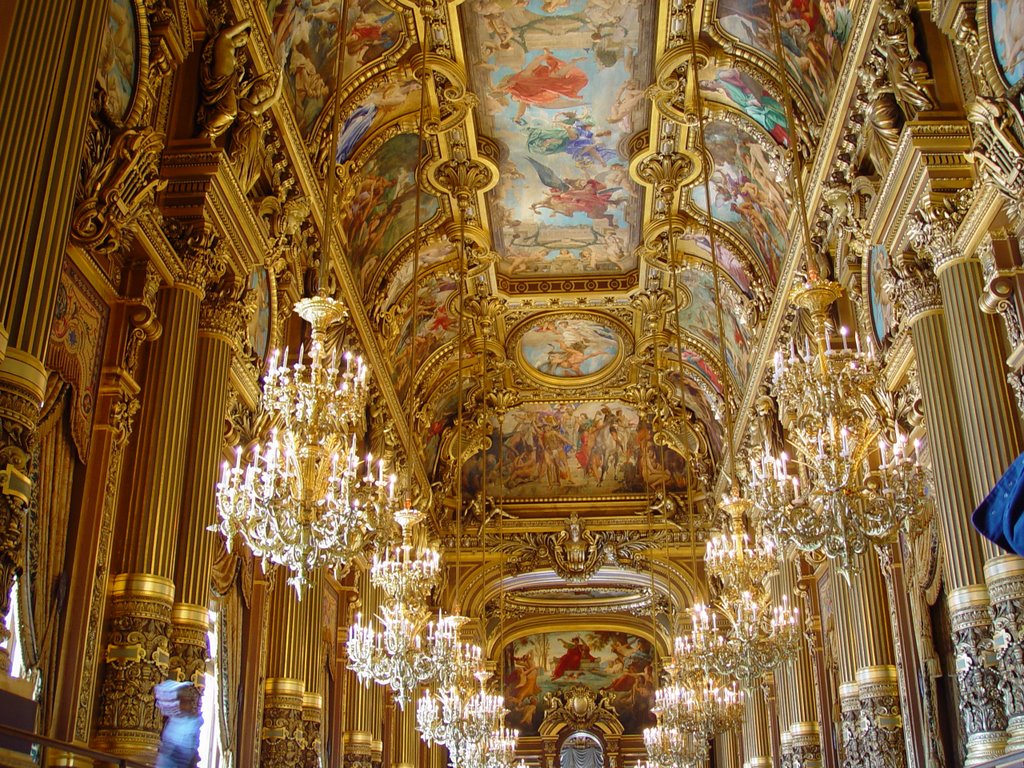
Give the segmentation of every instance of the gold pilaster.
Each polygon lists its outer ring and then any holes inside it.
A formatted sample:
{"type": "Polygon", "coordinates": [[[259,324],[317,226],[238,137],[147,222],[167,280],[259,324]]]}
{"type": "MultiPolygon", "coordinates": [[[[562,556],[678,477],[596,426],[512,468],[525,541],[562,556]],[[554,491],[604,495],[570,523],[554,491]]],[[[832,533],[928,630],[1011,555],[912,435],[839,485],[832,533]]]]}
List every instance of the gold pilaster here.
{"type": "Polygon", "coordinates": [[[717,768],[740,768],[739,754],[737,750],[736,737],[733,731],[717,734],[714,740],[715,764],[717,768]]]}
{"type": "Polygon", "coordinates": [[[302,723],[304,733],[305,747],[300,765],[304,768],[321,768],[323,748],[321,736],[321,731],[323,715],[323,697],[318,693],[307,692],[303,694],[302,723]]]}
{"type": "Polygon", "coordinates": [[[850,638],[855,640],[857,664],[856,681],[860,692],[861,714],[860,746],[866,754],[877,755],[887,764],[895,768],[906,764],[898,680],[885,584],[875,552],[869,551],[860,556],[861,568],[855,579],[854,598],[857,632],[850,638]]]}
{"type": "Polygon", "coordinates": [[[985,575],[991,600],[991,611],[993,619],[993,644],[1002,680],[1003,699],[1008,720],[1007,729],[1009,736],[1007,752],[1024,749],[1024,653],[1024,558],[1014,555],[1005,555],[988,560],[985,566],[985,575]]]}
{"type": "Polygon", "coordinates": [[[967,737],[967,750],[966,767],[975,766],[1002,755],[1007,742],[1007,720],[998,686],[999,682],[995,656],[992,649],[993,630],[989,609],[990,601],[987,587],[979,584],[950,591],[947,599],[952,627],[952,637],[955,651],[961,715],[967,737]]]}
{"type": "Polygon", "coordinates": [[[841,764],[846,768],[857,768],[863,764],[864,757],[861,742],[860,708],[859,689],[856,682],[842,682],[838,690],[841,720],[840,729],[840,746],[841,764]]]}
{"type": "MultiPolygon", "coordinates": [[[[780,697],[788,700],[782,725],[789,735],[790,754],[795,763],[808,768],[819,768],[822,764],[822,756],[815,691],[815,666],[806,642],[798,644],[798,650],[790,662],[788,675],[776,675],[776,681],[780,688],[780,697]]],[[[790,568],[784,566],[778,578],[783,591],[779,594],[791,594],[795,591],[796,579],[790,568]]],[[[805,627],[807,622],[820,619],[804,612],[805,627]]]]}
{"type": "Polygon", "coordinates": [[[95,742],[99,747],[120,755],[131,755],[151,760],[155,757],[164,719],[155,705],[153,687],[167,678],[169,663],[168,639],[175,584],[169,579],[149,574],[121,574],[115,578],[110,591],[112,619],[104,658],[105,670],[95,742]]]}

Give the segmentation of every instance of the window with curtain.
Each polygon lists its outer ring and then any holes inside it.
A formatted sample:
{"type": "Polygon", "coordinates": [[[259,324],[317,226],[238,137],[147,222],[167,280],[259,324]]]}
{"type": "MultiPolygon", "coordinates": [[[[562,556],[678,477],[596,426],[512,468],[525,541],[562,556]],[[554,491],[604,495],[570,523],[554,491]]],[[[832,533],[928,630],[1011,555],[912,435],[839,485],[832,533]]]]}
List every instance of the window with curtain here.
{"type": "Polygon", "coordinates": [[[201,710],[203,721],[200,733],[200,742],[199,746],[200,760],[199,765],[203,768],[214,768],[222,765],[221,719],[218,712],[220,698],[219,693],[217,668],[219,637],[219,617],[216,609],[211,609],[209,615],[209,626],[208,639],[210,654],[205,677],[205,686],[201,703],[201,710]]]}

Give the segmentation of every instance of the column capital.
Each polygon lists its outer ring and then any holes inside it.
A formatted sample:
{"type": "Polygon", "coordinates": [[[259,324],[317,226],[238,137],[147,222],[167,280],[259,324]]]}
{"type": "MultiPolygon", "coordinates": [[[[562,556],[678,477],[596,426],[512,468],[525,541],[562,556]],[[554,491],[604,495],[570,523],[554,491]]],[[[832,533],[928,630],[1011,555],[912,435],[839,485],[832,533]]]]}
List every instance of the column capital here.
{"type": "Polygon", "coordinates": [[[893,260],[893,265],[886,274],[883,283],[883,289],[896,307],[900,323],[912,327],[919,319],[942,311],[942,300],[938,281],[930,265],[924,260],[909,252],[893,260]]]}
{"type": "Polygon", "coordinates": [[[200,308],[199,331],[201,335],[219,337],[231,345],[237,354],[240,350],[243,337],[246,329],[256,310],[256,292],[247,289],[241,293],[231,290],[212,291],[208,293],[200,308]]]}
{"type": "Polygon", "coordinates": [[[908,225],[908,231],[911,247],[917,252],[919,257],[930,262],[937,275],[953,264],[970,259],[956,245],[956,234],[959,223],[968,207],[955,196],[943,196],[937,201],[926,201],[914,214],[908,225]]]}
{"type": "Polygon", "coordinates": [[[227,263],[220,238],[212,225],[208,222],[180,222],[172,220],[168,227],[169,238],[181,260],[181,268],[177,277],[177,283],[198,293],[203,294],[211,283],[219,279],[226,271],[227,263]]]}

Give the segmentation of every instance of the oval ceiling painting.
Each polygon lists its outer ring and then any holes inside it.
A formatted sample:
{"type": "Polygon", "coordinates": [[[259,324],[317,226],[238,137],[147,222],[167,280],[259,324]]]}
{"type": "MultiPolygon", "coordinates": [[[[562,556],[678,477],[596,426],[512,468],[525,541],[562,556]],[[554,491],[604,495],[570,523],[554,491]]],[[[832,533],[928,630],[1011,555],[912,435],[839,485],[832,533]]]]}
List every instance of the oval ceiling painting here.
{"type": "Polygon", "coordinates": [[[546,315],[526,326],[518,336],[518,355],[528,372],[550,383],[552,379],[574,384],[607,374],[621,357],[624,347],[620,331],[610,323],[594,315],[578,313],[568,314],[546,315]]]}

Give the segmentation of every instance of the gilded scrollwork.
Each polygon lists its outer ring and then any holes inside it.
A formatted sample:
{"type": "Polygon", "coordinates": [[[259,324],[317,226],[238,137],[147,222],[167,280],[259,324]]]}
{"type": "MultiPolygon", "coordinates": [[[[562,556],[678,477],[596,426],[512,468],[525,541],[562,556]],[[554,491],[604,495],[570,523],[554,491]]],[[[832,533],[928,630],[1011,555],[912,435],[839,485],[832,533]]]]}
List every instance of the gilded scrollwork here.
{"type": "Polygon", "coordinates": [[[995,667],[992,626],[988,607],[975,605],[951,613],[953,643],[956,656],[957,681],[960,694],[960,713],[968,738],[978,734],[997,733],[1005,731],[1008,723],[999,687],[999,676],[995,667]]]}

